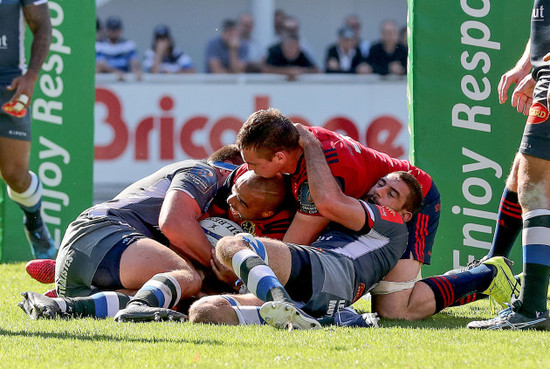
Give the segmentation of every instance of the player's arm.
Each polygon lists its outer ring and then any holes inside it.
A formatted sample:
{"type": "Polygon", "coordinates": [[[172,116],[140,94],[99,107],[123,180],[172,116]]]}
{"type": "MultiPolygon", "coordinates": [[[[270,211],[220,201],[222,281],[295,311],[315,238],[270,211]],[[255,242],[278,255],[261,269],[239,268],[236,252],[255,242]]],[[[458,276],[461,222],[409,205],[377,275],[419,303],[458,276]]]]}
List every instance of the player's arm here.
{"type": "Polygon", "coordinates": [[[304,150],[310,192],[318,211],[325,217],[330,220],[338,223],[352,230],[359,230],[365,225],[365,214],[363,209],[358,200],[343,193],[332,173],[327,163],[320,144],[316,137],[302,126],[296,125],[300,134],[300,142],[304,150]]]}
{"type": "Polygon", "coordinates": [[[166,195],[159,216],[159,225],[160,229],[170,242],[172,248],[179,254],[183,254],[205,266],[210,266],[212,247],[197,219],[201,217],[202,212],[196,200],[184,191],[176,190],[170,190],[166,195]]]}
{"type": "Polygon", "coordinates": [[[285,234],[283,238],[283,242],[289,242],[304,245],[309,245],[318,237],[321,232],[328,224],[330,220],[322,216],[316,216],[297,213],[285,234]]]}
{"type": "Polygon", "coordinates": [[[39,5],[30,4],[23,7],[23,13],[26,21],[33,35],[29,65],[26,73],[23,75],[14,79],[8,88],[10,90],[16,89],[15,93],[10,101],[11,102],[18,100],[19,96],[23,94],[28,96],[28,101],[24,105],[28,105],[32,99],[35,84],[43,64],[49,52],[52,36],[52,29],[48,5],[47,2],[39,5]]]}
{"type": "MultiPolygon", "coordinates": [[[[529,40],[526,45],[525,49],[521,57],[513,68],[501,76],[498,86],[498,93],[500,104],[505,103],[508,97],[507,94],[509,87],[513,84],[517,84],[525,78],[529,73],[531,68],[530,57],[530,50],[531,40],[529,40]]],[[[512,105],[514,102],[512,100],[512,105]]]]}

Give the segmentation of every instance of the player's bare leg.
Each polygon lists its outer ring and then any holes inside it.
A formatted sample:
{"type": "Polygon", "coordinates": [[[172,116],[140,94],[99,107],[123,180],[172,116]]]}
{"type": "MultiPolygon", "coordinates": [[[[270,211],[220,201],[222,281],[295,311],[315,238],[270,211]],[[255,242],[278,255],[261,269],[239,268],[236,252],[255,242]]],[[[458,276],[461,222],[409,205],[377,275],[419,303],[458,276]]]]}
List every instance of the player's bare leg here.
{"type": "Polygon", "coordinates": [[[255,238],[250,235],[245,234],[229,237],[225,237],[218,242],[216,249],[218,259],[227,267],[231,267],[253,294],[265,302],[260,309],[260,314],[265,321],[278,328],[303,329],[320,328],[319,322],[298,308],[283,287],[289,279],[291,268],[291,255],[287,245],[280,241],[263,238],[255,238]]]}
{"type": "Polygon", "coordinates": [[[125,289],[138,289],[137,293],[124,310],[119,311],[115,317],[115,321],[185,320],[185,315],[171,310],[182,298],[192,297],[199,294],[202,283],[201,277],[189,263],[167,247],[151,239],[145,238],[137,241],[123,252],[120,264],[120,279],[125,289]]]}
{"type": "Polygon", "coordinates": [[[43,222],[40,211],[42,195],[42,186],[38,177],[35,173],[29,172],[29,163],[31,143],[27,141],[18,140],[0,137],[0,173],[8,186],[8,194],[10,198],[18,204],[24,213],[24,219],[25,231],[30,244],[36,257],[42,259],[54,259],[57,250],[46,226],[43,222]]]}

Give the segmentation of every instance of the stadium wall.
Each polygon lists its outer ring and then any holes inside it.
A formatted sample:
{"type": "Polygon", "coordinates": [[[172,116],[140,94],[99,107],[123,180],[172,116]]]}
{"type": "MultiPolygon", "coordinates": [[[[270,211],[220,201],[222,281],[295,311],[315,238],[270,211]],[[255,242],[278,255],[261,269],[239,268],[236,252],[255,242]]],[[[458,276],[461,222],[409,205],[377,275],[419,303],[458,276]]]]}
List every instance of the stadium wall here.
{"type": "Polygon", "coordinates": [[[113,76],[96,76],[94,185],[96,189],[95,201],[108,199],[128,184],[171,162],[188,158],[203,159],[225,144],[234,143],[237,131],[251,113],[261,108],[276,107],[295,121],[311,125],[318,125],[339,131],[372,147],[396,157],[408,158],[409,140],[407,127],[406,78],[382,78],[375,76],[352,76],[318,75],[302,76],[298,82],[288,83],[281,75],[217,75],[147,76],[144,82],[117,82],[113,76]]]}

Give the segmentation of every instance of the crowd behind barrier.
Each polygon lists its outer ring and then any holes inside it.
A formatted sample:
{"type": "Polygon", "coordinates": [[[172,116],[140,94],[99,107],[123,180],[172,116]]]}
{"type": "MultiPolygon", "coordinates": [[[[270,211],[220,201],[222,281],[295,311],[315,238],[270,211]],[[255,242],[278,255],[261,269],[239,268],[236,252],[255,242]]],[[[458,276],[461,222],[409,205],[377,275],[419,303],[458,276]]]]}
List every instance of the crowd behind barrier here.
{"type": "Polygon", "coordinates": [[[190,74],[202,71],[211,74],[280,74],[287,80],[293,81],[306,74],[400,75],[406,75],[407,48],[406,27],[400,28],[395,20],[382,20],[379,36],[367,40],[361,37],[361,21],[359,15],[353,14],[344,18],[339,28],[334,33],[336,41],[327,41],[323,61],[315,60],[313,51],[309,43],[300,30],[300,24],[297,18],[277,8],[274,15],[274,38],[267,47],[262,48],[253,36],[254,19],[249,13],[241,13],[237,19],[227,18],[221,21],[220,30],[217,36],[204,41],[204,66],[199,66],[193,61],[197,56],[187,54],[184,47],[177,45],[177,37],[166,23],[153,26],[151,47],[146,50],[137,50],[136,43],[123,37],[124,30],[122,18],[115,16],[109,16],[104,20],[97,18],[96,58],[96,73],[115,74],[119,80],[126,80],[128,73],[132,73],[138,81],[143,79],[144,74],[168,74],[183,73],[190,74]]]}

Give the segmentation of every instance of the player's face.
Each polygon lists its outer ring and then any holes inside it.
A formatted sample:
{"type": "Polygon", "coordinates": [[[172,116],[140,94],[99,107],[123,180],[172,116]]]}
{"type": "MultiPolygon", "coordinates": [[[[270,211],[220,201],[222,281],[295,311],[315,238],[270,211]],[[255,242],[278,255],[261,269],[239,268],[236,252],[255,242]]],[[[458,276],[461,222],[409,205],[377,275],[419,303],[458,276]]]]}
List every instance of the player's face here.
{"type": "Polygon", "coordinates": [[[281,172],[282,164],[279,159],[275,156],[268,160],[260,156],[257,151],[253,150],[246,149],[242,149],[241,152],[243,159],[248,165],[249,170],[253,171],[258,175],[265,178],[271,178],[275,176],[281,172]]]}
{"type": "Polygon", "coordinates": [[[398,212],[403,211],[407,199],[410,193],[410,189],[406,183],[400,180],[397,174],[390,173],[386,176],[381,178],[369,191],[366,197],[366,200],[372,203],[390,208],[398,212]]]}
{"type": "Polygon", "coordinates": [[[252,190],[246,181],[241,181],[237,180],[236,184],[232,188],[232,192],[227,201],[230,207],[229,210],[235,221],[246,220],[263,219],[267,204],[260,192],[252,190]]]}

